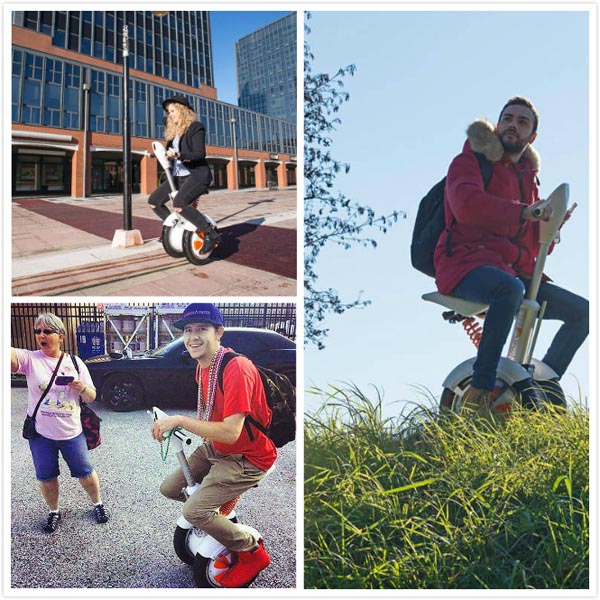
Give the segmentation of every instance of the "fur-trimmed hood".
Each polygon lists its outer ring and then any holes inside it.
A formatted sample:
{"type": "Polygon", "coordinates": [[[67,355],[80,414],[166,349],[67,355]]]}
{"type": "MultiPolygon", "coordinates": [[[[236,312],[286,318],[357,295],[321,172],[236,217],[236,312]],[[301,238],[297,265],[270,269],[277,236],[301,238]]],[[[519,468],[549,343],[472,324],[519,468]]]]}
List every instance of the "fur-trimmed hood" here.
{"type": "MultiPolygon", "coordinates": [[[[496,162],[502,159],[504,154],[504,150],[500,139],[495,132],[495,127],[491,122],[485,119],[478,119],[468,126],[467,132],[468,140],[473,151],[483,154],[486,158],[492,162],[496,162]]],[[[532,146],[528,144],[522,156],[529,161],[534,171],[539,172],[541,168],[541,161],[538,153],[534,150],[532,146]]]]}

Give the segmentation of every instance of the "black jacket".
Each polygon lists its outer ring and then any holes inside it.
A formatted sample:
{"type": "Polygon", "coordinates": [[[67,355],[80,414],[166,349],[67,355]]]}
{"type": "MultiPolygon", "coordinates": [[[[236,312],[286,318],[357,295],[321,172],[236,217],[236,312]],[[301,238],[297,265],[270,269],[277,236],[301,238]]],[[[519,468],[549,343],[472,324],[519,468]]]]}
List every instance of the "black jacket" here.
{"type": "MultiPolygon", "coordinates": [[[[185,166],[191,170],[200,167],[208,167],[208,163],[206,159],[206,150],[205,141],[206,133],[204,125],[196,120],[190,125],[181,138],[179,144],[180,159],[185,166]]],[[[167,142],[167,149],[172,148],[172,139],[167,142]]]]}

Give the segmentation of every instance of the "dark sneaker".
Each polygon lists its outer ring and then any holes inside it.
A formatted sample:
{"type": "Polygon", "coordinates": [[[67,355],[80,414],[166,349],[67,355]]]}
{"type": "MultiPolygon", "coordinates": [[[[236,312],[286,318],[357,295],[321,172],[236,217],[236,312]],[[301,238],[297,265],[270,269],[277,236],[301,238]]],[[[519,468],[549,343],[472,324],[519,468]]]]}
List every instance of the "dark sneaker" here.
{"type": "Polygon", "coordinates": [[[96,519],[98,523],[106,523],[109,519],[108,513],[107,512],[103,504],[99,504],[94,506],[94,511],[96,519]]]}
{"type": "Polygon", "coordinates": [[[225,588],[237,588],[245,586],[252,582],[262,570],[270,564],[270,557],[264,548],[262,538],[257,548],[253,551],[236,553],[236,561],[232,567],[226,572],[220,580],[220,585],[225,588]]]}
{"type": "Polygon", "coordinates": [[[201,250],[202,254],[207,254],[211,252],[218,246],[221,241],[221,236],[215,228],[212,228],[209,232],[205,232],[203,239],[204,242],[201,250]]]}
{"type": "Polygon", "coordinates": [[[49,533],[53,533],[57,530],[58,524],[61,518],[60,512],[50,512],[48,518],[47,523],[43,527],[44,532],[49,533]]]}

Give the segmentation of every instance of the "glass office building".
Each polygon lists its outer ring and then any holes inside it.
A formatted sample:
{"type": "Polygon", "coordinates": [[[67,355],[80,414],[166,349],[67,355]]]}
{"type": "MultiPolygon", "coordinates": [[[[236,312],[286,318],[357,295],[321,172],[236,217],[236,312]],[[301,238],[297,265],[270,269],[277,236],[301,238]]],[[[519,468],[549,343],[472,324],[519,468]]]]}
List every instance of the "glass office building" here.
{"type": "Polygon", "coordinates": [[[203,85],[214,87],[209,16],[208,12],[189,12],[173,11],[159,17],[148,11],[55,11],[26,11],[13,13],[13,23],[50,36],[53,46],[121,65],[123,61],[122,38],[124,19],[129,28],[130,67],[175,82],[199,88],[203,85]]]}
{"type": "Polygon", "coordinates": [[[122,28],[124,16],[129,30],[129,88],[134,192],[144,192],[156,185],[151,172],[143,182],[143,159],[152,139],[162,140],[164,132],[162,101],[177,94],[185,96],[206,128],[208,157],[216,187],[232,187],[234,177],[227,173],[236,152],[239,187],[251,187],[262,183],[266,174],[279,170],[279,185],[295,183],[296,124],[218,101],[214,86],[209,12],[175,12],[160,17],[148,12],[88,11],[74,12],[26,11],[13,13],[12,80],[13,166],[13,194],[24,194],[52,192],[79,195],[73,188],[77,169],[84,168],[85,161],[72,160],[85,142],[91,155],[88,193],[117,192],[122,184],[122,137],[124,117],[122,28]]]}
{"type": "Polygon", "coordinates": [[[297,106],[297,46],[296,42],[297,34],[296,13],[291,13],[240,39],[235,45],[235,49],[238,85],[238,106],[283,119],[296,124],[297,106]]]}

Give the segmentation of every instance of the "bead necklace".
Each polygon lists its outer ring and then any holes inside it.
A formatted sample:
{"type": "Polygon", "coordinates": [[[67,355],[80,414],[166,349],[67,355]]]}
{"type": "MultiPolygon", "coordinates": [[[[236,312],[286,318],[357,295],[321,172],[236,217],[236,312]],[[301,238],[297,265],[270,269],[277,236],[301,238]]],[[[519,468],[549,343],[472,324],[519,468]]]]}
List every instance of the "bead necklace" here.
{"type": "Polygon", "coordinates": [[[198,383],[198,419],[205,421],[209,421],[213,412],[217,383],[217,376],[225,350],[224,348],[219,347],[210,364],[208,382],[208,392],[206,396],[206,402],[204,399],[203,388],[200,363],[198,363],[196,370],[196,379],[198,383]]]}

